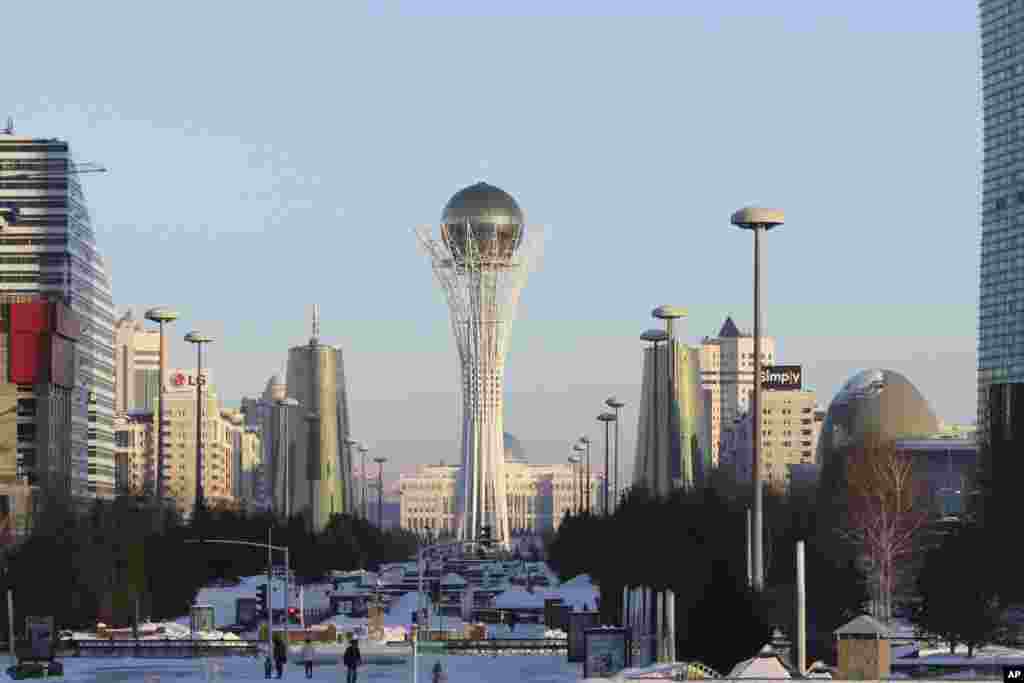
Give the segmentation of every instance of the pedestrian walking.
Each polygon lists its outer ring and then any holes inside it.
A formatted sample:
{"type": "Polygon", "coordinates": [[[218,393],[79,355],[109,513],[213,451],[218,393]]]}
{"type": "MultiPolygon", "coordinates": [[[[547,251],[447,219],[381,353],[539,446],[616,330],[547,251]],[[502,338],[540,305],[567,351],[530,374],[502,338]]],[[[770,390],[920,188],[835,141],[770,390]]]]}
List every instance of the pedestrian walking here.
{"type": "Polygon", "coordinates": [[[307,637],[305,641],[305,644],[302,650],[302,659],[304,663],[307,680],[312,678],[313,659],[314,655],[314,648],[311,640],[307,637]]]}
{"type": "Polygon", "coordinates": [[[440,660],[437,660],[432,670],[432,683],[447,683],[448,678],[446,673],[444,670],[440,660]]]}
{"type": "Polygon", "coordinates": [[[361,655],[358,644],[358,639],[354,638],[346,650],[343,656],[343,663],[347,671],[347,676],[346,683],[356,683],[358,667],[361,665],[361,655]]]}
{"type": "Polygon", "coordinates": [[[274,641],[274,657],[278,679],[282,679],[283,673],[284,665],[287,660],[287,648],[282,638],[279,638],[274,641]]]}
{"type": "Polygon", "coordinates": [[[272,675],[273,666],[271,654],[269,652],[265,660],[265,679],[271,679],[272,675]]]}

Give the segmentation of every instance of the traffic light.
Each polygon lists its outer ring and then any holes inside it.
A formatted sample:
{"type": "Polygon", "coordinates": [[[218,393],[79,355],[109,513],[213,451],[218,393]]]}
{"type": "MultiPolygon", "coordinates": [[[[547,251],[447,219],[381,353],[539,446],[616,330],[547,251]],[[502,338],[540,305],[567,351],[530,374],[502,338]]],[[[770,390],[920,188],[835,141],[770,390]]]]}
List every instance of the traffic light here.
{"type": "Polygon", "coordinates": [[[268,586],[266,584],[258,586],[258,604],[261,615],[265,616],[269,613],[268,586]]]}
{"type": "Polygon", "coordinates": [[[480,536],[479,538],[480,544],[486,548],[491,546],[493,542],[491,531],[491,527],[486,525],[481,527],[480,536]]]}
{"type": "Polygon", "coordinates": [[[299,623],[298,609],[294,607],[291,607],[288,609],[289,623],[295,624],[299,623]]]}

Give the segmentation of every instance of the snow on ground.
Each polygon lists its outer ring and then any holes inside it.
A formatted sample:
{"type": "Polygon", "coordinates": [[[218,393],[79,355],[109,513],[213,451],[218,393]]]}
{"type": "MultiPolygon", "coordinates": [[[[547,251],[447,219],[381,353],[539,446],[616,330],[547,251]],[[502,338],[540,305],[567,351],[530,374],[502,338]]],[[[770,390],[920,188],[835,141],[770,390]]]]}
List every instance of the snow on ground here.
{"type": "MultiPolygon", "coordinates": [[[[68,683],[187,683],[198,681],[206,683],[253,682],[265,681],[263,659],[248,657],[225,657],[203,659],[63,658],[65,670],[63,680],[68,683]]],[[[530,656],[514,655],[495,657],[445,656],[425,655],[418,658],[417,674],[420,681],[431,681],[430,673],[436,661],[441,660],[450,683],[465,681],[486,681],[490,683],[578,683],[581,678],[581,665],[567,663],[564,656],[530,656]]],[[[362,683],[405,683],[412,679],[411,662],[397,660],[390,664],[369,664],[361,668],[358,680],[362,683]]],[[[312,683],[338,683],[345,680],[343,670],[326,657],[318,657],[314,664],[312,683]]],[[[290,662],[285,669],[285,679],[306,681],[301,664],[290,662]]]]}

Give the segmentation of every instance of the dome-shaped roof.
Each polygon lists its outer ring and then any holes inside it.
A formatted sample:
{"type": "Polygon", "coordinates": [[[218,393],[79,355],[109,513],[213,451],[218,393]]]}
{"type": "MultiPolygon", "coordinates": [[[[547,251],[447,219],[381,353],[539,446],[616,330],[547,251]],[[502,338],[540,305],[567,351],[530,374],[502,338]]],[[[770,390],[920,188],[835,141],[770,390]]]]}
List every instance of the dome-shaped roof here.
{"type": "Polygon", "coordinates": [[[523,214],[516,200],[506,192],[499,188],[483,182],[478,182],[459,191],[450,199],[443,211],[442,224],[469,221],[521,225],[523,221],[523,214]]]}
{"type": "Polygon", "coordinates": [[[862,371],[853,376],[834,397],[825,416],[817,446],[817,461],[823,467],[822,477],[838,451],[855,444],[870,436],[886,441],[907,437],[931,435],[939,431],[939,422],[927,401],[915,386],[903,375],[894,371],[874,368],[862,371]]]}
{"type": "Polygon", "coordinates": [[[513,197],[499,188],[480,182],[459,191],[450,199],[443,212],[441,227],[442,240],[456,263],[476,262],[482,265],[498,265],[507,263],[521,244],[525,231],[523,213],[513,197]]]}
{"type": "Polygon", "coordinates": [[[514,436],[507,432],[503,434],[504,452],[504,458],[505,462],[527,463],[524,449],[519,440],[514,436]]]}

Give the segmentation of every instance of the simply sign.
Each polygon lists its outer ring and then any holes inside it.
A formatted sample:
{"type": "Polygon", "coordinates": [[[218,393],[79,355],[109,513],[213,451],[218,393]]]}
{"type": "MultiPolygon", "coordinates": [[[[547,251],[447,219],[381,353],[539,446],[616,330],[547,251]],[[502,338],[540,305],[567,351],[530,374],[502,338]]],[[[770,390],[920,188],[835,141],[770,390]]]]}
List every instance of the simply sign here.
{"type": "Polygon", "coordinates": [[[800,390],[802,387],[802,366],[796,365],[775,365],[771,366],[766,366],[761,369],[761,384],[763,389],[774,390],[800,390]]]}

